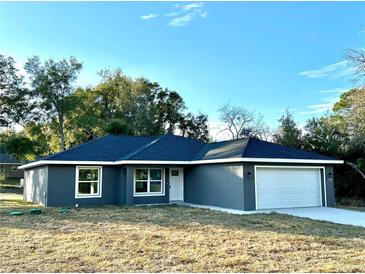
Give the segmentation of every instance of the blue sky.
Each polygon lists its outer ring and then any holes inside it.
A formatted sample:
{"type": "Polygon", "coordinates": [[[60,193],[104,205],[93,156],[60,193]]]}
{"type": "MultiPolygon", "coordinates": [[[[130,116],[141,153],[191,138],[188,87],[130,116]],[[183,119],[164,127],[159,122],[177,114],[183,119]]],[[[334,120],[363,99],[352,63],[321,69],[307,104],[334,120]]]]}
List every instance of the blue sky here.
{"type": "Polygon", "coordinates": [[[0,2],[0,53],[12,56],[21,64],[31,55],[39,55],[42,59],[51,58],[58,59],[72,55],[85,63],[78,85],[97,84],[99,80],[96,74],[100,69],[120,67],[125,73],[133,77],[144,76],[180,93],[183,97],[190,111],[207,113],[213,122],[218,120],[217,109],[226,101],[262,113],[267,123],[273,128],[277,126],[277,120],[288,106],[293,112],[298,123],[303,124],[309,117],[322,115],[328,110],[343,90],[354,85],[350,80],[351,70],[344,57],[344,51],[349,48],[365,48],[365,2],[232,2],[228,3],[218,2],[59,2],[16,3],[0,2]]]}

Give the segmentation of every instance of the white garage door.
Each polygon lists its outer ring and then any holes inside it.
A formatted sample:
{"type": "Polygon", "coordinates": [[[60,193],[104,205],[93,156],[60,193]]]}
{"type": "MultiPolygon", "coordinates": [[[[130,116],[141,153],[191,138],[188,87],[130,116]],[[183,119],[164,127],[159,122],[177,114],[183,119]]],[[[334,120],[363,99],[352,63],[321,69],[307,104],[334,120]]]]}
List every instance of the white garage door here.
{"type": "Polygon", "coordinates": [[[321,206],[321,188],[320,169],[316,168],[277,168],[257,167],[256,172],[256,189],[257,209],[291,208],[292,207],[308,207],[321,206]]]}

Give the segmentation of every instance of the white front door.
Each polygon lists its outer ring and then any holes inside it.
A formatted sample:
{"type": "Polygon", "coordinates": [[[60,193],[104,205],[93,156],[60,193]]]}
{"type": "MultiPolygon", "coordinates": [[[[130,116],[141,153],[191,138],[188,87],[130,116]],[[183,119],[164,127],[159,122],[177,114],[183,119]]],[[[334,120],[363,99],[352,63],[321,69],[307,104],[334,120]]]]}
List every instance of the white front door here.
{"type": "Polygon", "coordinates": [[[183,168],[170,168],[169,177],[169,182],[170,186],[169,197],[170,201],[183,201],[184,199],[184,190],[183,185],[184,187],[184,182],[183,178],[184,178],[183,172],[183,168]]]}

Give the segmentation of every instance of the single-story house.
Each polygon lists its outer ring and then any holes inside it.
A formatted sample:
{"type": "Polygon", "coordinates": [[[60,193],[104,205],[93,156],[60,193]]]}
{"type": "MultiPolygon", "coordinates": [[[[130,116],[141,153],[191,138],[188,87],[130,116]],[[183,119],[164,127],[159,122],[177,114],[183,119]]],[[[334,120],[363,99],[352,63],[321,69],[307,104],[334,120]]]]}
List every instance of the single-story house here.
{"type": "Polygon", "coordinates": [[[0,153],[0,176],[1,176],[7,179],[22,179],[24,176],[24,172],[23,170],[19,170],[18,167],[24,164],[17,160],[11,155],[7,153],[0,153]]]}
{"type": "Polygon", "coordinates": [[[330,206],[334,206],[334,183],[333,164],[343,164],[343,161],[319,154],[291,148],[253,138],[247,138],[236,140],[208,143],[170,134],[156,137],[145,137],[108,135],[20,167],[25,170],[24,199],[48,206],[74,206],[102,204],[125,205],[170,203],[180,201],[190,203],[244,210],[254,210],[280,208],[330,206]]]}

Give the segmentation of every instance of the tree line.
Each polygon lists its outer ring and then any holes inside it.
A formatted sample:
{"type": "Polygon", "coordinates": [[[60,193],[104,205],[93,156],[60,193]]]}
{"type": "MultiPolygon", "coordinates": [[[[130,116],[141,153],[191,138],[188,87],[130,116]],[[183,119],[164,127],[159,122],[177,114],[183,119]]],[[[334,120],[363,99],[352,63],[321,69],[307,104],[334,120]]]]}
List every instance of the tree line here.
{"type": "MultiPolygon", "coordinates": [[[[184,101],[178,92],[162,87],[157,83],[144,78],[133,79],[122,73],[121,69],[99,71],[101,81],[97,86],[75,88],[75,83],[83,64],[74,58],[64,59],[58,62],[48,60],[42,63],[38,57],[30,57],[24,66],[27,76],[26,80],[18,71],[13,58],[0,55],[0,128],[6,129],[15,124],[22,125],[22,131],[4,130],[0,134],[2,146],[20,160],[31,160],[57,152],[109,133],[131,135],[154,135],[173,133],[207,142],[211,141],[208,129],[208,116],[201,113],[195,114],[188,112],[184,101]]],[[[274,132],[266,125],[262,115],[238,106],[227,103],[219,107],[220,120],[224,126],[222,130],[228,133],[229,139],[236,139],[244,137],[252,137],[271,141],[291,147],[313,151],[345,160],[347,165],[335,166],[335,186],[336,196],[344,199],[348,198],[352,201],[365,199],[365,88],[363,84],[365,79],[365,50],[350,50],[347,55],[356,69],[355,77],[357,87],[343,93],[331,112],[319,118],[312,118],[307,121],[304,127],[300,128],[294,120],[293,115],[288,109],[279,120],[279,126],[274,132]]]]}
{"type": "Polygon", "coordinates": [[[80,88],[73,88],[83,64],[72,57],[56,62],[51,59],[42,63],[38,57],[30,57],[24,66],[28,77],[19,74],[13,58],[0,55],[0,93],[0,127],[8,127],[17,123],[23,127],[21,132],[9,130],[2,134],[2,141],[6,143],[7,149],[17,156],[19,160],[33,160],[38,157],[66,149],[70,147],[109,133],[131,135],[158,135],[178,131],[181,135],[203,141],[208,141],[209,136],[207,123],[208,119],[207,115],[201,113],[195,114],[188,112],[184,101],[178,92],[161,87],[158,83],[150,81],[144,78],[133,79],[123,74],[120,69],[112,70],[106,70],[99,72],[101,79],[100,83],[94,87],[80,88]]]}

